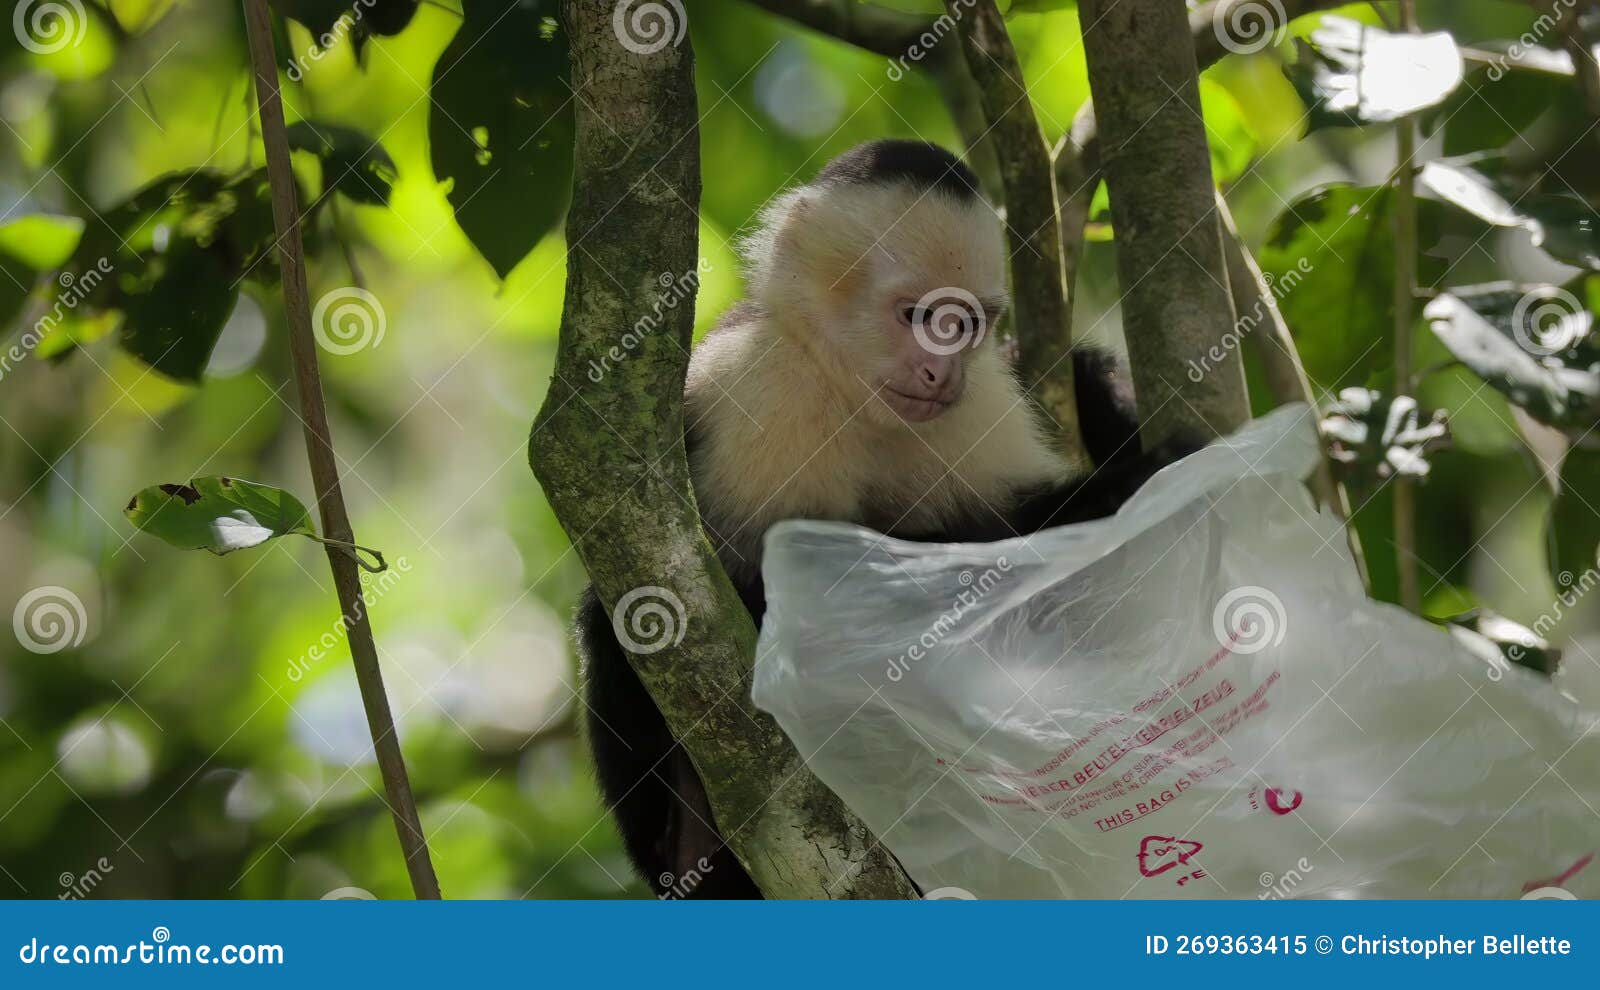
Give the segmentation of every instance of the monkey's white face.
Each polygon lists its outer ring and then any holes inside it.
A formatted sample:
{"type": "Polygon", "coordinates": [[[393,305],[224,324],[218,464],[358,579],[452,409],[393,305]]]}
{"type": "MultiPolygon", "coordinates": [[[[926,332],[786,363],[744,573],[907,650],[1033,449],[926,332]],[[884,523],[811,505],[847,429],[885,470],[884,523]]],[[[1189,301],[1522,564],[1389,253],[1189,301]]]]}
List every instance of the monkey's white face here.
{"type": "Polygon", "coordinates": [[[934,422],[962,401],[976,378],[986,386],[1002,368],[989,336],[1006,303],[1004,257],[1000,224],[987,204],[895,186],[805,188],[776,205],[772,239],[763,247],[770,262],[752,274],[752,287],[784,332],[797,338],[817,360],[817,370],[865,419],[885,425],[934,422]]]}
{"type": "Polygon", "coordinates": [[[961,400],[968,384],[967,365],[977,359],[1005,303],[992,286],[970,289],[949,278],[946,284],[928,284],[927,274],[901,270],[905,266],[890,258],[867,283],[870,295],[859,308],[869,321],[861,336],[869,338],[861,355],[863,368],[876,368],[876,373],[863,382],[875,390],[879,406],[906,422],[923,423],[938,418],[961,400]]]}

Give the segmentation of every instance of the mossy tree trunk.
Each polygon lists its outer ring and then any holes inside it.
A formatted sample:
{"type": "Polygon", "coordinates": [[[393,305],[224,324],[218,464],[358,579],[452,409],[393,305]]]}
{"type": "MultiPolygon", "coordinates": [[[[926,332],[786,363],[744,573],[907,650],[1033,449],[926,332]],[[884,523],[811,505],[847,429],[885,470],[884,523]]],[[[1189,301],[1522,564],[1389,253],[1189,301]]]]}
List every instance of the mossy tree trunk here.
{"type": "Polygon", "coordinates": [[[626,597],[667,606],[654,617],[669,624],[660,649],[629,654],[631,662],[705,781],[719,829],[764,892],[775,897],[911,897],[915,890],[881,845],[806,768],[773,720],[749,701],[756,631],[701,528],[685,457],[683,389],[693,322],[693,297],[675,285],[676,306],[661,307],[666,275],[681,280],[696,272],[700,165],[692,49],[687,37],[649,52],[623,46],[614,28],[611,0],[570,0],[563,8],[571,44],[577,123],[573,198],[567,224],[568,273],[555,372],[529,441],[532,468],[608,610],[626,597]],[[628,336],[642,317],[660,308],[663,317],[649,332],[628,336]]]}

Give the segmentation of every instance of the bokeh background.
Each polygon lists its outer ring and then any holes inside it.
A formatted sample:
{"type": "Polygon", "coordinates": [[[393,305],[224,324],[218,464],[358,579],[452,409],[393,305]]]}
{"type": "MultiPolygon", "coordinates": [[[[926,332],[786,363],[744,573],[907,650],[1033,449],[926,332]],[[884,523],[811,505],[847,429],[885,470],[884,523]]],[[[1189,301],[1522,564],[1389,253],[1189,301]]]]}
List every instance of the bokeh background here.
{"type": "MultiPolygon", "coordinates": [[[[250,286],[232,314],[201,386],[174,384],[103,339],[56,363],[29,357],[0,376],[0,601],[7,615],[35,588],[67,588],[85,607],[82,642],[47,653],[0,634],[0,897],[321,897],[348,887],[393,898],[409,895],[343,640],[319,661],[307,654],[338,622],[322,549],[294,538],[221,559],[178,551],[134,531],[120,511],[132,492],[150,483],[225,472],[311,495],[276,291],[250,286]]],[[[337,220],[347,250],[317,251],[310,272],[312,297],[352,284],[351,260],[385,314],[382,342],[348,355],[323,354],[325,381],[356,533],[395,563],[371,606],[392,703],[443,888],[453,898],[644,896],[601,809],[577,727],[576,662],[564,627],[584,575],[525,464],[526,434],[547,385],[563,294],[565,241],[558,229],[501,281],[459,230],[427,154],[428,79],[461,20],[455,0],[428,0],[401,35],[369,40],[359,68],[349,45],[337,46],[285,91],[290,111],[379,134],[397,169],[390,208],[341,202],[337,220]]],[[[48,57],[11,45],[0,64],[0,203],[82,216],[177,168],[258,165],[240,5],[212,0],[112,4],[149,25],[131,33],[97,7],[80,42],[48,57]]],[[[888,63],[731,0],[688,0],[698,67],[704,182],[699,326],[703,331],[740,293],[732,244],[767,199],[857,142],[891,134],[959,145],[936,90],[915,73],[895,82],[888,63]]],[[[1422,533],[1429,610],[1443,616],[1477,603],[1528,624],[1549,611],[1555,592],[1544,566],[1543,523],[1551,497],[1503,399],[1464,377],[1431,379],[1423,403],[1453,409],[1456,439],[1423,492],[1422,533]]],[[[1393,165],[1393,139],[1382,131],[1323,131],[1303,140],[1304,106],[1281,72],[1282,48],[1228,61],[1205,74],[1204,95],[1220,179],[1252,245],[1294,197],[1326,181],[1382,182],[1393,165]]],[[[1057,139],[1088,94],[1078,20],[1070,11],[1012,14],[1010,24],[1046,137],[1057,139]]],[[[1469,40],[1518,36],[1533,16],[1520,2],[1443,0],[1421,4],[1423,22],[1469,40]]],[[[1079,322],[1089,338],[1120,348],[1112,244],[1095,239],[1080,283],[1079,322]]],[[[1600,696],[1594,601],[1563,617],[1564,682],[1579,695],[1600,696]]],[[[1510,233],[1490,246],[1500,265],[1532,264],[1524,240],[1510,233]]],[[[288,38],[300,50],[310,37],[295,23],[288,38]]],[[[1373,21],[1360,3],[1342,13],[1373,21]]]]}

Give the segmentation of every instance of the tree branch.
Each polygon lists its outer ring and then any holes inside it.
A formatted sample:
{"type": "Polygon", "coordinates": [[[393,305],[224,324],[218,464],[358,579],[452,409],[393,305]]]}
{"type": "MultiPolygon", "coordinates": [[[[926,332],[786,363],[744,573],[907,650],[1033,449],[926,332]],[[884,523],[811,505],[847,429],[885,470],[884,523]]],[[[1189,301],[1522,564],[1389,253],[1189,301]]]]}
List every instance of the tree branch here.
{"type": "Polygon", "coordinates": [[[808,770],[772,719],[749,701],[755,629],[703,532],[685,459],[683,389],[693,322],[692,294],[662,306],[663,275],[686,278],[696,271],[700,171],[692,51],[688,39],[644,55],[623,47],[614,32],[612,0],[571,0],[564,6],[577,99],[574,191],[567,224],[568,276],[554,378],[530,438],[530,463],[564,529],[571,536],[602,601],[612,608],[643,596],[671,609],[667,641],[641,645],[629,660],[699,771],[722,833],[764,893],[787,897],[913,897],[914,887],[868,831],[808,770]],[[642,334],[640,317],[659,311],[642,334]],[[631,340],[623,359],[607,356],[631,340]]]}
{"type": "Polygon", "coordinates": [[[1011,259],[1014,329],[1019,345],[1019,368],[1024,386],[1055,423],[1062,447],[1073,456],[1082,452],[1070,359],[1070,323],[1063,280],[1059,224],[1050,156],[1024,84],[1017,56],[994,0],[946,0],[948,16],[956,21],[969,70],[977,84],[981,102],[998,155],[1005,198],[1005,221],[1011,259]]]}
{"type": "Polygon", "coordinates": [[[1100,156],[1111,198],[1125,331],[1141,419],[1141,436],[1149,446],[1183,432],[1211,436],[1227,434],[1250,419],[1240,355],[1222,346],[1223,337],[1234,323],[1207,140],[1200,104],[1195,45],[1181,4],[1163,2],[1130,3],[1123,0],[1081,0],[1086,56],[1103,141],[1100,156]],[[1198,377],[1184,372],[1195,365],[1211,369],[1198,377]]]}
{"type": "MultiPolygon", "coordinates": [[[[1411,397],[1415,385],[1412,374],[1412,327],[1416,317],[1416,294],[1418,243],[1418,218],[1416,200],[1416,159],[1418,139],[1416,119],[1409,117],[1399,120],[1396,126],[1397,162],[1395,176],[1396,191],[1394,219],[1395,257],[1394,304],[1394,397],[1411,397]]],[[[1414,478],[1401,474],[1394,479],[1393,513],[1400,603],[1414,614],[1422,612],[1416,549],[1416,492],[1414,478]]],[[[1401,29],[1415,34],[1418,30],[1414,0],[1399,0],[1401,29]]]]}
{"type": "Polygon", "coordinates": [[[245,0],[246,23],[275,223],[293,367],[311,471],[327,552],[379,769],[416,898],[439,899],[440,894],[386,696],[374,640],[361,589],[357,559],[349,549],[355,542],[343,497],[325,408],[307,288],[300,214],[285,125],[267,0],[245,0]]]}

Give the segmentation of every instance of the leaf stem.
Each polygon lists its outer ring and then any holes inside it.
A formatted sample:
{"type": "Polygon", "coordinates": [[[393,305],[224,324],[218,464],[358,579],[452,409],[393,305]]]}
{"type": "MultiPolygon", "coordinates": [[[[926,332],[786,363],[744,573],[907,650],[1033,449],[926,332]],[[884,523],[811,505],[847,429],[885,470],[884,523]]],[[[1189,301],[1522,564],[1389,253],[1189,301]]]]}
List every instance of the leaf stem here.
{"type": "Polygon", "coordinates": [[[338,549],[354,559],[360,567],[370,573],[381,573],[387,570],[388,566],[381,551],[349,542],[325,538],[313,533],[301,532],[300,534],[326,546],[338,549]],[[375,565],[362,557],[361,553],[370,554],[376,561],[375,565]]]}
{"type": "Polygon", "coordinates": [[[244,0],[245,17],[274,215],[292,360],[311,471],[331,568],[351,648],[355,671],[378,763],[414,893],[420,899],[439,899],[439,890],[384,689],[374,638],[361,594],[356,547],[341,490],[323,396],[307,288],[299,206],[291,162],[267,0],[244,0]]]}

